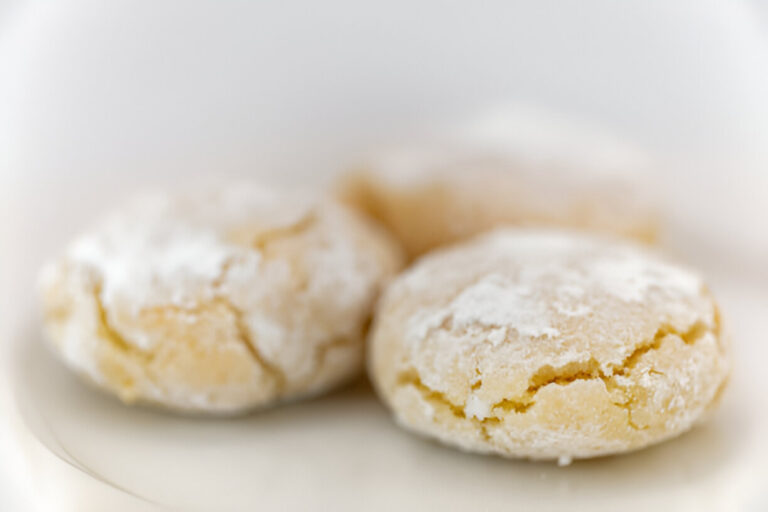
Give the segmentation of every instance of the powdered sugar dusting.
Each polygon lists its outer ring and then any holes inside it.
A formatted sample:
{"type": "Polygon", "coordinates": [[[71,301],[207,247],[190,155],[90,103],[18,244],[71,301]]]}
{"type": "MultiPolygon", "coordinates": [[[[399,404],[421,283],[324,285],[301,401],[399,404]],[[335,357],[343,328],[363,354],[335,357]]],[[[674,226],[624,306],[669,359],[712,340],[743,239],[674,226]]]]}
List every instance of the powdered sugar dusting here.
{"type": "Polygon", "coordinates": [[[633,144],[582,120],[569,118],[561,114],[538,107],[522,104],[505,104],[481,114],[466,124],[454,137],[477,150],[495,151],[515,155],[522,159],[541,164],[553,162],[570,167],[578,167],[580,171],[596,175],[612,176],[616,174],[633,176],[650,164],[648,155],[633,144]]]}
{"type": "Polygon", "coordinates": [[[468,163],[474,167],[490,158],[504,168],[519,173],[530,167],[536,175],[554,173],[560,179],[568,179],[569,186],[584,182],[594,186],[599,182],[631,185],[623,188],[627,194],[638,187],[642,170],[651,166],[651,158],[644,150],[598,127],[578,119],[571,119],[545,109],[522,104],[509,104],[500,106],[457,124],[418,145],[403,147],[379,155],[372,164],[377,177],[390,185],[405,186],[428,182],[446,173],[465,173],[468,163]]]}
{"type": "MultiPolygon", "coordinates": [[[[408,338],[415,340],[423,339],[431,331],[442,326],[458,331],[482,330],[487,341],[496,346],[503,343],[511,331],[524,338],[555,338],[561,333],[556,325],[558,319],[583,317],[594,313],[604,299],[633,303],[645,302],[651,290],[670,298],[669,307],[674,309],[676,301],[697,296],[703,287],[701,277],[686,269],[671,265],[642,248],[602,238],[556,231],[519,230],[501,229],[484,236],[474,243],[452,250],[456,254],[464,250],[468,259],[490,262],[489,271],[479,276],[444,307],[428,307],[414,313],[408,329],[408,338]],[[500,273],[492,268],[504,270],[500,273]]],[[[414,289],[433,286],[436,281],[454,278],[458,271],[452,267],[441,268],[444,276],[433,275],[428,261],[413,269],[406,278],[406,285],[414,289]]]]}
{"type": "Polygon", "coordinates": [[[531,292],[530,288],[512,283],[502,275],[491,274],[465,290],[446,307],[429,316],[423,317],[411,327],[411,331],[416,338],[421,338],[431,329],[450,319],[453,329],[464,330],[476,327],[486,328],[497,327],[492,332],[490,341],[494,344],[499,344],[506,336],[506,330],[514,330],[522,336],[531,337],[553,337],[559,334],[558,330],[550,326],[547,306],[536,300],[530,300],[531,292]]]}
{"type": "MultiPolygon", "coordinates": [[[[696,296],[701,290],[704,281],[697,274],[683,267],[670,265],[644,248],[596,236],[571,234],[554,230],[520,230],[499,229],[480,239],[481,249],[496,253],[502,253],[500,257],[520,267],[520,281],[529,286],[549,277],[557,286],[557,296],[572,302],[577,301],[589,290],[598,289],[618,299],[628,302],[638,302],[643,300],[650,289],[681,297],[696,296]]],[[[588,312],[585,305],[581,304],[569,312],[561,303],[564,313],[570,315],[581,315],[588,312]]]]}
{"type": "Polygon", "coordinates": [[[226,239],[228,229],[256,224],[255,229],[276,229],[297,223],[309,213],[312,203],[289,197],[281,200],[280,194],[265,188],[244,186],[227,188],[194,197],[171,197],[163,195],[147,195],[134,200],[126,210],[111,215],[93,232],[81,236],[69,248],[68,257],[73,261],[97,270],[102,282],[101,297],[107,307],[117,298],[138,308],[160,302],[186,306],[212,293],[211,284],[221,275],[225,264],[234,260],[251,262],[250,267],[258,266],[259,255],[257,251],[236,244],[226,239]]]}
{"type": "Polygon", "coordinates": [[[643,300],[648,290],[654,288],[683,296],[693,296],[700,291],[703,283],[697,275],[685,269],[674,267],[657,260],[648,258],[633,251],[624,251],[624,253],[610,258],[600,258],[591,263],[587,270],[592,279],[604,290],[614,296],[628,302],[639,302],[643,300]]]}
{"type": "Polygon", "coordinates": [[[559,331],[549,326],[547,308],[534,300],[529,300],[532,290],[524,285],[518,285],[511,283],[501,275],[491,274],[463,292],[450,306],[454,325],[460,328],[466,328],[473,325],[494,326],[504,326],[517,331],[522,335],[534,337],[543,336],[556,336],[559,331]]]}

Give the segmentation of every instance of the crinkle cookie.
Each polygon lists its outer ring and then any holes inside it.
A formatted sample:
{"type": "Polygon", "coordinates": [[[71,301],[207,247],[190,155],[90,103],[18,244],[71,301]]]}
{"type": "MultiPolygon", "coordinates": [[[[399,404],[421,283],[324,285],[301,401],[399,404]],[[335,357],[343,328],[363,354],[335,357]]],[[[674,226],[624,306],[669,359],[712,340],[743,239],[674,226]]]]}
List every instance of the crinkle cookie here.
{"type": "Polygon", "coordinates": [[[717,402],[727,380],[728,366],[718,310],[710,293],[697,274],[669,263],[644,248],[611,239],[563,232],[507,229],[494,232],[455,247],[433,252],[392,282],[380,303],[370,341],[369,370],[377,389],[402,426],[465,450],[523,458],[569,460],[632,451],[671,438],[691,428],[717,402]]]}
{"type": "Polygon", "coordinates": [[[470,125],[457,136],[440,138],[431,142],[383,153],[361,166],[360,170],[344,175],[337,184],[337,192],[342,200],[381,222],[399,239],[410,257],[414,258],[434,248],[460,241],[498,226],[557,227],[597,232],[635,239],[646,243],[655,241],[658,234],[658,211],[645,176],[654,163],[644,152],[596,129],[540,112],[515,109],[470,125]]]}
{"type": "Polygon", "coordinates": [[[95,230],[76,239],[60,259],[47,265],[40,274],[45,326],[52,344],[70,368],[127,402],[143,401],[194,412],[231,413],[325,391],[355,376],[362,370],[364,338],[374,303],[382,286],[399,269],[401,257],[393,241],[363,218],[332,201],[254,186],[242,186],[177,197],[158,195],[139,198],[125,209],[106,218],[95,230]]]}

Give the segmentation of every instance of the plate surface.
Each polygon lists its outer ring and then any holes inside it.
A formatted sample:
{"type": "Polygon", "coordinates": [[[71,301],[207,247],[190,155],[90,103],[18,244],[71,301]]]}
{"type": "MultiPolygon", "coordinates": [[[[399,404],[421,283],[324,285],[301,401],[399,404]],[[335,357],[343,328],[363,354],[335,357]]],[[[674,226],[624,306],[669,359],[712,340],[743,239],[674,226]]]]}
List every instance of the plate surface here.
{"type": "Polygon", "coordinates": [[[768,115],[765,29],[747,3],[676,0],[618,3],[601,0],[518,2],[499,0],[470,8],[460,3],[393,0],[373,7],[348,0],[281,2],[212,2],[201,0],[155,2],[67,0],[27,3],[12,0],[0,15],[0,285],[0,349],[9,349],[0,372],[0,420],[10,420],[14,442],[23,450],[18,463],[0,450],[0,463],[12,473],[29,473],[40,509],[85,512],[152,510],[511,510],[768,510],[768,395],[764,376],[768,350],[768,289],[765,285],[768,239],[765,235],[768,115]],[[400,430],[364,382],[323,398],[234,419],[188,418],[143,408],[129,408],[82,384],[52,357],[40,338],[32,297],[34,276],[41,263],[101,212],[133,190],[225,177],[282,179],[304,183],[343,167],[357,152],[511,99],[529,101],[595,119],[672,158],[671,171],[661,170],[673,216],[707,246],[672,237],[679,259],[699,265],[712,282],[734,341],[734,369],[730,389],[714,420],[673,441],[631,455],[578,462],[568,467],[461,454],[400,430]]]}

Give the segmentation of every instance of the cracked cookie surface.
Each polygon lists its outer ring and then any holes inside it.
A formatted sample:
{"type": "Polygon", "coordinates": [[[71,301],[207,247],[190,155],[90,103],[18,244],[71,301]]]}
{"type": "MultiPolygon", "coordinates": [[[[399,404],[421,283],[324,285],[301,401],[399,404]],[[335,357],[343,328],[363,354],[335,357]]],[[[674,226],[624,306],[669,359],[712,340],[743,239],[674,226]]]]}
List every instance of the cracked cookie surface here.
{"type": "Polygon", "coordinates": [[[193,412],[231,413],[328,390],[362,371],[363,340],[374,302],[383,284],[400,268],[401,256],[389,237],[348,209],[324,199],[247,185],[182,196],[155,195],[142,197],[104,220],[92,231],[75,240],[60,259],[47,265],[40,274],[45,326],[49,338],[68,366],[127,402],[144,401],[193,412]]]}
{"type": "Polygon", "coordinates": [[[527,458],[568,460],[634,450],[674,436],[690,428],[717,402],[729,372],[717,305],[697,274],[672,264],[644,248],[606,238],[544,230],[503,229],[424,257],[390,285],[380,304],[370,342],[369,369],[377,389],[403,426],[467,450],[527,458]]]}

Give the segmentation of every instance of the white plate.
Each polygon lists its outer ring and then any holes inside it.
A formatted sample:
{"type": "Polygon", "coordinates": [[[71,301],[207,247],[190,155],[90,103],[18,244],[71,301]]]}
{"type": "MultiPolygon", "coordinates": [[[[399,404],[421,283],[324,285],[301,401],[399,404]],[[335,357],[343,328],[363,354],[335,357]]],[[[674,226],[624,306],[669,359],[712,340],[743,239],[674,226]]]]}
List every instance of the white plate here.
{"type": "MultiPolygon", "coordinates": [[[[0,303],[0,343],[12,346],[0,387],[0,406],[8,385],[13,389],[13,405],[2,411],[12,423],[35,487],[34,499],[45,510],[112,512],[147,509],[216,510],[533,510],[768,510],[768,397],[763,376],[768,347],[768,292],[727,277],[713,281],[735,342],[733,384],[713,421],[675,440],[635,454],[576,463],[568,467],[462,454],[401,431],[364,384],[316,400],[229,420],[180,417],[153,410],[130,408],[79,383],[44,349],[30,299],[33,276],[42,259],[60,249],[68,237],[127,191],[197,178],[283,173],[303,182],[323,170],[338,169],[350,154],[384,140],[400,140],[411,128],[443,121],[510,98],[529,100],[599,120],[685,162],[664,175],[677,218],[687,220],[690,229],[757,266],[716,259],[703,267],[708,276],[727,269],[746,276],[766,273],[764,159],[768,129],[764,30],[747,3],[680,0],[657,2],[514,2],[499,0],[472,7],[456,2],[394,0],[371,5],[347,0],[283,2],[129,1],[61,0],[57,2],[12,2],[0,15],[0,241],[9,244],[0,250],[0,284],[9,301],[0,303]],[[751,174],[742,167],[749,159],[758,160],[751,174]]],[[[698,246],[677,242],[683,260],[702,260],[698,246]]],[[[16,464],[1,460],[10,472],[23,472],[16,464]]]]}
{"type": "Polygon", "coordinates": [[[768,400],[763,392],[764,335],[768,330],[768,296],[750,288],[732,283],[716,283],[737,346],[735,369],[728,395],[712,421],[672,441],[631,455],[579,461],[568,467],[463,454],[399,430],[364,381],[319,400],[290,405],[236,419],[182,417],[156,410],[129,407],[79,382],[57,362],[43,345],[34,322],[15,341],[13,382],[27,454],[43,486],[44,501],[65,510],[91,511],[152,509],[209,510],[438,510],[581,509],[588,505],[590,510],[767,510],[766,477],[768,473],[768,400]]]}

